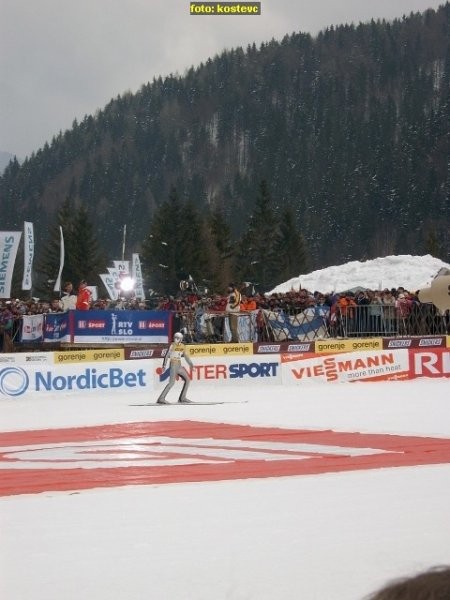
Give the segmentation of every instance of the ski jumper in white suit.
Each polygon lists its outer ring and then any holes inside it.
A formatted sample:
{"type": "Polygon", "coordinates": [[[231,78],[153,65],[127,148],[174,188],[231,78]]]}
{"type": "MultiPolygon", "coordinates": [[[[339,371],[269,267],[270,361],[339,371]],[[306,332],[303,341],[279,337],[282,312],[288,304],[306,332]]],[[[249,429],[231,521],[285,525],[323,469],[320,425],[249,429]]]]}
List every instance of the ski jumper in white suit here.
{"type": "Polygon", "coordinates": [[[161,404],[166,403],[166,396],[175,383],[178,375],[180,377],[185,381],[179,397],[178,402],[189,402],[186,396],[190,381],[186,370],[181,363],[181,359],[184,358],[191,369],[194,366],[189,356],[185,352],[185,345],[176,339],[170,346],[164,358],[163,365],[163,371],[170,362],[170,376],[169,381],[158,398],[157,403],[161,404]]]}

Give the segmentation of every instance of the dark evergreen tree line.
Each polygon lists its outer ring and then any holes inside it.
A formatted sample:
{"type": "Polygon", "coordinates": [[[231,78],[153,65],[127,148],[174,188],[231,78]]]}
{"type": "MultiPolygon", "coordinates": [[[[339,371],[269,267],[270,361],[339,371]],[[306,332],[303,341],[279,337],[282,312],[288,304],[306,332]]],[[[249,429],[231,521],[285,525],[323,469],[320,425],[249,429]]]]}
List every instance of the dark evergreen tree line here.
{"type": "MultiPolygon", "coordinates": [[[[290,224],[303,232],[313,267],[395,253],[421,254],[432,251],[448,261],[450,249],[450,175],[448,159],[450,152],[450,60],[449,39],[450,5],[447,1],[443,6],[390,22],[382,21],[328,28],[315,38],[299,32],[281,40],[229,50],[189,71],[184,77],[167,76],[144,85],[138,93],[118,96],[94,116],[87,116],[20,164],[13,160],[0,179],[1,229],[18,227],[23,219],[33,221],[42,239],[48,237],[53,220],[66,196],[84,206],[97,231],[98,239],[109,255],[117,254],[122,224],[127,221],[130,246],[138,252],[152,222],[157,227],[159,211],[175,186],[183,215],[189,206],[201,215],[220,214],[228,228],[232,245],[239,246],[239,239],[252,237],[250,215],[257,219],[255,190],[261,180],[266,180],[277,203],[276,215],[287,229],[290,224]]],[[[206,243],[212,247],[214,226],[200,224],[206,243]]],[[[266,274],[255,271],[245,276],[265,280],[266,274]]],[[[173,264],[175,272],[185,265],[173,264]]],[[[255,239],[248,244],[256,249],[255,239]]]]}

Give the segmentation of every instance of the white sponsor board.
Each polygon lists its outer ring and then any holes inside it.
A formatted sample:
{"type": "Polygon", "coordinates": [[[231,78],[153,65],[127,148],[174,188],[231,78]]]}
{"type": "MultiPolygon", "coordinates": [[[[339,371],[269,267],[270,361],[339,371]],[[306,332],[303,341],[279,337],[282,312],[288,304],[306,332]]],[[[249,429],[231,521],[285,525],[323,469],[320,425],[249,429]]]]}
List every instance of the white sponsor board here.
{"type": "MultiPolygon", "coordinates": [[[[280,355],[260,356],[227,356],[192,358],[194,365],[193,370],[184,365],[192,383],[192,387],[199,385],[251,385],[257,381],[272,385],[282,385],[280,355]]],[[[169,382],[169,369],[162,373],[161,362],[153,361],[154,369],[155,387],[161,389],[169,382]]],[[[176,391],[170,393],[174,395],[179,391],[177,387],[176,391]]],[[[182,381],[175,384],[179,386],[182,381]]]]}
{"type": "Polygon", "coordinates": [[[149,393],[149,402],[152,398],[151,394],[153,387],[153,371],[150,367],[150,361],[138,360],[140,361],[125,361],[106,363],[83,363],[56,365],[37,362],[25,362],[9,364],[0,364],[0,399],[5,398],[19,400],[24,397],[37,397],[48,394],[59,395],[66,397],[75,395],[127,393],[131,397],[134,392],[149,393]]]}
{"type": "Polygon", "coordinates": [[[35,352],[31,353],[12,353],[6,354],[0,353],[0,371],[4,364],[11,364],[34,363],[46,363],[53,364],[53,353],[49,352],[35,352]]]}
{"type": "MultiPolygon", "coordinates": [[[[244,356],[212,356],[193,358],[194,368],[185,367],[192,386],[188,394],[195,400],[195,389],[199,386],[221,386],[244,387],[260,382],[270,385],[307,385],[312,382],[346,382],[403,379],[414,377],[450,377],[450,351],[430,352],[412,352],[404,349],[313,356],[309,354],[289,355],[272,354],[244,356]]],[[[76,362],[72,355],[68,357],[73,363],[53,364],[54,353],[32,353],[28,354],[0,354],[0,399],[36,396],[51,393],[66,397],[76,394],[122,393],[126,391],[132,401],[133,394],[145,394],[145,402],[155,402],[158,394],[169,381],[169,368],[163,372],[161,359],[122,360],[107,362],[76,362]]],[[[180,378],[169,393],[168,401],[176,401],[183,383],[180,378]]]]}
{"type": "Polygon", "coordinates": [[[313,357],[308,356],[284,355],[283,360],[283,383],[290,384],[294,383],[303,384],[309,381],[340,382],[369,381],[402,378],[407,378],[409,371],[409,363],[408,350],[383,350],[362,353],[354,352],[329,355],[317,355],[313,357]]]}

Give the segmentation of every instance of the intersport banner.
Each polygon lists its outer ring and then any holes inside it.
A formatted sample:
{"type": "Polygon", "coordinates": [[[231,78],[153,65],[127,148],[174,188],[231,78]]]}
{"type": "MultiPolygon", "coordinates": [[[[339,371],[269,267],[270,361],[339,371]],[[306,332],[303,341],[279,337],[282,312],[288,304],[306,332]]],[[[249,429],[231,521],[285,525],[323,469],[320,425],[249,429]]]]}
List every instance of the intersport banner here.
{"type": "Polygon", "coordinates": [[[11,284],[15,261],[22,233],[21,231],[0,231],[0,298],[11,298],[11,284]]]}
{"type": "MultiPolygon", "coordinates": [[[[282,385],[280,355],[258,356],[223,356],[192,358],[193,369],[184,364],[194,390],[194,385],[227,385],[231,384],[243,386],[253,385],[257,383],[263,383],[269,385],[282,385]]],[[[162,370],[162,360],[159,361],[152,361],[155,387],[161,389],[169,382],[170,368],[162,370]]],[[[176,399],[179,392],[180,381],[172,392],[168,398],[170,402],[172,396],[176,399]]],[[[212,400],[214,393],[212,390],[212,400]]]]}

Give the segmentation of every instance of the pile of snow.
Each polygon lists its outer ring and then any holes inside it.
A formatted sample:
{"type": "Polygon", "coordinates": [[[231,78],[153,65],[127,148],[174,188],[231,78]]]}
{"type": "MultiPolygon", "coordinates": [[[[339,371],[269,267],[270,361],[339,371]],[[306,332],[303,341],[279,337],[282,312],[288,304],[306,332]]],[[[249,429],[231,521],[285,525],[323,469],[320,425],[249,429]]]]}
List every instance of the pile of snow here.
{"type": "Polygon", "coordinates": [[[323,293],[340,292],[359,287],[376,290],[402,287],[412,292],[430,285],[432,281],[442,269],[446,270],[450,269],[450,265],[430,255],[421,256],[399,255],[369,260],[364,262],[354,261],[338,266],[332,266],[297,277],[279,285],[268,293],[285,293],[292,290],[306,289],[313,292],[318,291],[323,293]]]}

